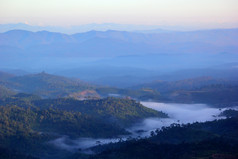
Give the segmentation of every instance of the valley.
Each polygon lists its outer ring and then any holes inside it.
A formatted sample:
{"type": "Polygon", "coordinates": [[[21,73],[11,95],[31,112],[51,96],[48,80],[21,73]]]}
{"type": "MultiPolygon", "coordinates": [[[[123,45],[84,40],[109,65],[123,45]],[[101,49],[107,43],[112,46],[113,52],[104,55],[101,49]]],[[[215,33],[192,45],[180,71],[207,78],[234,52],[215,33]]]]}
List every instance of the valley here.
{"type": "MultiPolygon", "coordinates": [[[[207,123],[215,121],[230,120],[224,116],[231,111],[237,112],[238,108],[236,104],[238,101],[236,90],[237,81],[233,80],[211,78],[205,77],[175,81],[164,81],[154,82],[142,85],[138,85],[128,88],[121,88],[101,86],[76,79],[53,75],[44,72],[36,74],[22,75],[15,75],[1,71],[1,85],[0,114],[1,130],[0,135],[1,139],[0,146],[1,149],[7,149],[7,152],[16,151],[11,155],[30,155],[30,157],[43,158],[70,158],[74,155],[80,158],[100,158],[100,155],[106,155],[112,144],[112,148],[119,146],[115,151],[123,152],[123,147],[132,144],[143,142],[154,143],[155,134],[166,128],[174,130],[173,126],[180,125],[186,129],[188,124],[207,123]],[[202,94],[199,96],[192,94],[186,99],[181,92],[197,92],[202,94]],[[222,92],[213,96],[208,96],[208,92],[218,92],[222,92]],[[175,92],[178,94],[176,98],[173,97],[175,92]],[[222,102],[218,97],[219,94],[222,98],[222,102]],[[204,93],[207,98],[201,97],[204,93]]],[[[204,132],[199,128],[195,131],[202,131],[201,142],[207,140],[210,135],[204,132]]],[[[193,145],[194,141],[192,140],[188,142],[193,145]]],[[[174,146],[174,143],[169,142],[170,146],[174,146]]],[[[236,120],[237,116],[234,114],[233,119],[236,120]]],[[[164,141],[169,141],[173,139],[167,139],[164,141]]]]}
{"type": "Polygon", "coordinates": [[[109,158],[142,159],[172,159],[176,158],[181,159],[219,159],[223,158],[232,159],[238,158],[238,115],[238,82],[237,29],[219,29],[188,31],[120,31],[116,30],[98,31],[93,31],[71,34],[57,32],[20,30],[18,29],[0,33],[0,158],[9,159],[21,158],[26,159],[105,159],[109,158]]]}

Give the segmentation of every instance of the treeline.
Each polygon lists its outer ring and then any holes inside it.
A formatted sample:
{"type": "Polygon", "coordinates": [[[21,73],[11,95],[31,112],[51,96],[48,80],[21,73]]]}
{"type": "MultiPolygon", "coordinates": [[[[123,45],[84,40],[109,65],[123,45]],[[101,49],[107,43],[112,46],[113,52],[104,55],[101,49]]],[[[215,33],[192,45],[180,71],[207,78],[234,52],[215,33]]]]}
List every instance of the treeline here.
{"type": "MultiPolygon", "coordinates": [[[[127,159],[184,159],[237,159],[238,155],[238,142],[234,141],[232,143],[226,142],[218,137],[214,139],[206,140],[199,142],[192,143],[170,144],[157,144],[146,141],[148,140],[133,141],[129,141],[118,149],[113,149],[106,151],[94,156],[89,157],[89,159],[127,159]]],[[[76,156],[71,157],[71,159],[81,159],[76,156]]]]}

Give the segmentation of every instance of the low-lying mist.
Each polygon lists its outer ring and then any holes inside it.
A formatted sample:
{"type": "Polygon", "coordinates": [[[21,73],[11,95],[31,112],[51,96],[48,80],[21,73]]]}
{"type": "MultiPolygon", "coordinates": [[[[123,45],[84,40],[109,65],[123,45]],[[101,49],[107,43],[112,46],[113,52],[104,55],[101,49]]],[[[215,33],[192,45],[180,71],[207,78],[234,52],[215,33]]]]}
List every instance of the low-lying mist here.
{"type": "Polygon", "coordinates": [[[102,144],[107,144],[111,142],[116,143],[114,142],[118,142],[122,139],[118,138],[106,139],[100,138],[96,139],[92,138],[80,138],[75,140],[71,139],[67,136],[63,136],[63,137],[57,139],[49,142],[49,144],[51,144],[61,149],[70,151],[74,151],[83,150],[84,153],[94,153],[87,149],[88,148],[102,144]]]}
{"type": "Polygon", "coordinates": [[[155,110],[162,111],[168,114],[169,114],[170,118],[181,122],[182,123],[202,122],[214,120],[214,117],[218,115],[222,110],[222,109],[213,108],[206,104],[184,104],[170,103],[166,103],[148,102],[142,102],[140,103],[149,108],[151,108],[155,110]]]}
{"type": "MultiPolygon", "coordinates": [[[[112,142],[112,143],[117,142],[121,140],[125,140],[129,138],[145,137],[150,135],[150,132],[163,127],[169,126],[173,123],[185,124],[188,123],[200,122],[211,121],[217,119],[221,119],[225,117],[219,117],[219,114],[223,111],[230,108],[223,108],[221,109],[217,108],[213,108],[206,104],[186,104],[168,103],[146,102],[140,102],[145,106],[152,109],[165,112],[169,115],[169,118],[164,119],[160,118],[148,118],[139,123],[136,124],[126,129],[128,131],[132,134],[125,136],[120,136],[117,138],[110,138],[105,139],[101,138],[80,138],[75,140],[71,139],[66,136],[57,139],[49,142],[51,144],[59,148],[64,150],[73,151],[81,149],[82,152],[91,153],[88,148],[102,144],[106,144],[112,142]]],[[[237,109],[237,107],[233,107],[233,109],[237,109]]]]}
{"type": "Polygon", "coordinates": [[[142,123],[139,123],[128,129],[128,130],[134,134],[136,133],[134,132],[141,132],[139,136],[148,136],[150,133],[150,131],[160,128],[164,126],[168,126],[174,123],[184,124],[198,122],[202,122],[211,121],[217,119],[221,119],[222,117],[217,116],[226,109],[223,109],[213,108],[206,104],[187,104],[167,103],[147,102],[142,102],[140,103],[149,108],[167,113],[170,117],[166,119],[154,118],[149,118],[145,119],[142,123]]]}

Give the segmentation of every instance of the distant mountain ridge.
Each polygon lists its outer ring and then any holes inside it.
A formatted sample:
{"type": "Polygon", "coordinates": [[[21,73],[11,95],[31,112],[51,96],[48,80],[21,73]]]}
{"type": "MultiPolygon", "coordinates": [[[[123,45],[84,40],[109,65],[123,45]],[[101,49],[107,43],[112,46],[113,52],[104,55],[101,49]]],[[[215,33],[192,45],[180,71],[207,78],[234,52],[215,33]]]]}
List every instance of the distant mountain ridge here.
{"type": "MultiPolygon", "coordinates": [[[[143,33],[110,30],[106,31],[93,31],[69,35],[55,32],[41,31],[37,32],[33,32],[22,30],[14,30],[3,33],[0,33],[0,68],[22,69],[28,72],[38,72],[44,70],[52,73],[64,70],[68,70],[89,67],[97,69],[98,66],[105,66],[105,68],[118,67],[127,67],[143,69],[156,69],[160,72],[175,71],[183,69],[206,68],[217,65],[221,65],[227,63],[237,62],[238,56],[238,29],[218,29],[216,30],[207,30],[183,32],[143,33]]],[[[107,70],[103,70],[105,73],[107,70]]],[[[126,77],[128,74],[124,74],[126,77]]]]}
{"type": "Polygon", "coordinates": [[[1,45],[11,46],[15,46],[19,44],[23,47],[34,45],[46,44],[59,43],[80,43],[80,42],[95,38],[104,38],[115,39],[127,42],[138,43],[145,43],[153,45],[164,44],[168,43],[172,43],[194,42],[200,43],[204,42],[215,45],[232,45],[236,46],[238,45],[236,41],[238,33],[238,29],[218,29],[216,30],[203,30],[199,31],[179,32],[155,33],[147,33],[147,34],[131,32],[110,30],[104,31],[91,31],[82,33],[78,33],[70,35],[57,32],[42,31],[34,32],[23,30],[13,30],[5,32],[0,34],[1,45]],[[14,41],[8,41],[12,39],[14,41]]]}
{"type": "Polygon", "coordinates": [[[70,34],[79,33],[85,32],[93,30],[102,31],[111,30],[126,31],[145,32],[154,32],[152,33],[161,32],[167,32],[170,30],[184,30],[183,28],[173,27],[166,27],[154,25],[139,25],[121,24],[109,23],[97,24],[95,23],[82,25],[74,26],[69,26],[65,27],[61,26],[47,26],[31,25],[23,23],[18,23],[16,24],[0,24],[0,32],[5,32],[11,30],[19,29],[31,31],[39,31],[44,30],[58,32],[70,34]]]}
{"type": "MultiPolygon", "coordinates": [[[[156,64],[166,61],[177,60],[176,55],[183,55],[178,58],[182,58],[182,64],[186,60],[186,56],[197,56],[188,58],[201,59],[217,60],[213,57],[205,57],[219,54],[223,55],[222,60],[226,63],[235,57],[230,57],[237,55],[238,47],[238,29],[222,29],[220,30],[209,30],[185,32],[172,32],[147,34],[131,32],[110,30],[106,31],[93,31],[69,35],[60,33],[44,31],[33,32],[22,30],[14,30],[3,33],[0,33],[0,67],[10,67],[15,68],[30,67],[39,67],[43,65],[47,67],[60,67],[60,65],[70,65],[71,68],[87,62],[85,59],[95,60],[100,59],[111,58],[126,57],[125,61],[132,56],[146,56],[142,59],[149,59],[150,63],[146,63],[143,65],[150,65],[151,59],[156,60],[151,63],[156,64]],[[156,55],[160,55],[164,57],[152,57],[156,55]],[[12,63],[7,63],[5,61],[12,61],[12,63]],[[173,55],[169,57],[163,55],[173,55]],[[224,61],[228,57],[228,61],[224,61]]],[[[136,61],[134,62],[125,62],[126,66],[133,63],[138,67],[140,66],[138,62],[142,63],[149,60],[141,60],[140,57],[133,57],[136,61]]],[[[207,62],[209,65],[210,61],[207,62]]]]}

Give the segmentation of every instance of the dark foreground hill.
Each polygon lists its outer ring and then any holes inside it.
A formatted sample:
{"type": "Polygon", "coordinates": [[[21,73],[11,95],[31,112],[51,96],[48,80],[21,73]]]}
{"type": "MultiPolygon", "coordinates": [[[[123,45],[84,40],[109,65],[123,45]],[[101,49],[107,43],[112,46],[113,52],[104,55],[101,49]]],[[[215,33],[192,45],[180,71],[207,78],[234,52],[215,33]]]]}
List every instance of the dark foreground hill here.
{"type": "Polygon", "coordinates": [[[80,137],[112,137],[129,133],[124,129],[129,125],[148,117],[167,117],[167,115],[161,112],[157,112],[144,107],[135,101],[130,99],[124,99],[110,98],[95,100],[80,101],[73,99],[60,98],[58,99],[41,99],[38,96],[26,94],[18,94],[0,100],[0,150],[5,152],[1,154],[4,158],[25,157],[31,158],[35,157],[42,158],[64,158],[77,159],[81,158],[108,159],[106,158],[155,159],[160,158],[165,159],[182,158],[180,159],[195,158],[212,158],[217,159],[222,158],[235,159],[238,155],[238,123],[236,110],[227,110],[220,114],[222,116],[233,117],[226,119],[202,123],[185,124],[173,124],[169,127],[165,127],[151,132],[151,137],[143,139],[139,138],[135,139],[128,138],[128,141],[105,145],[98,146],[90,149],[97,153],[93,155],[82,154],[80,149],[75,153],[56,148],[47,142],[66,135],[73,139],[80,137]]]}
{"type": "MultiPolygon", "coordinates": [[[[154,132],[151,132],[151,137],[146,139],[134,139],[124,142],[115,144],[111,144],[107,146],[100,146],[95,149],[101,153],[90,157],[90,159],[108,159],[110,158],[117,159],[121,158],[130,159],[188,159],[192,158],[197,159],[234,159],[238,158],[238,119],[236,115],[236,117],[215,121],[202,123],[198,123],[183,125],[178,125],[176,124],[172,125],[168,128],[163,128],[154,132]]],[[[77,159],[77,153],[72,157],[77,159]]]]}
{"type": "Polygon", "coordinates": [[[80,101],[73,99],[41,99],[34,95],[22,94],[18,94],[1,100],[0,101],[0,151],[3,149],[7,149],[6,153],[19,152],[9,156],[18,156],[22,154],[26,154],[25,157],[29,154],[43,158],[47,156],[52,156],[51,152],[59,151],[59,154],[66,154],[63,150],[61,151],[55,148],[51,145],[47,144],[50,140],[56,139],[66,135],[70,138],[89,137],[93,137],[97,138],[101,137],[108,138],[120,135],[130,134],[126,130],[127,126],[140,121],[148,117],[167,117],[166,114],[149,109],[145,107],[133,100],[129,99],[125,99],[109,98],[97,100],[80,101]]]}

